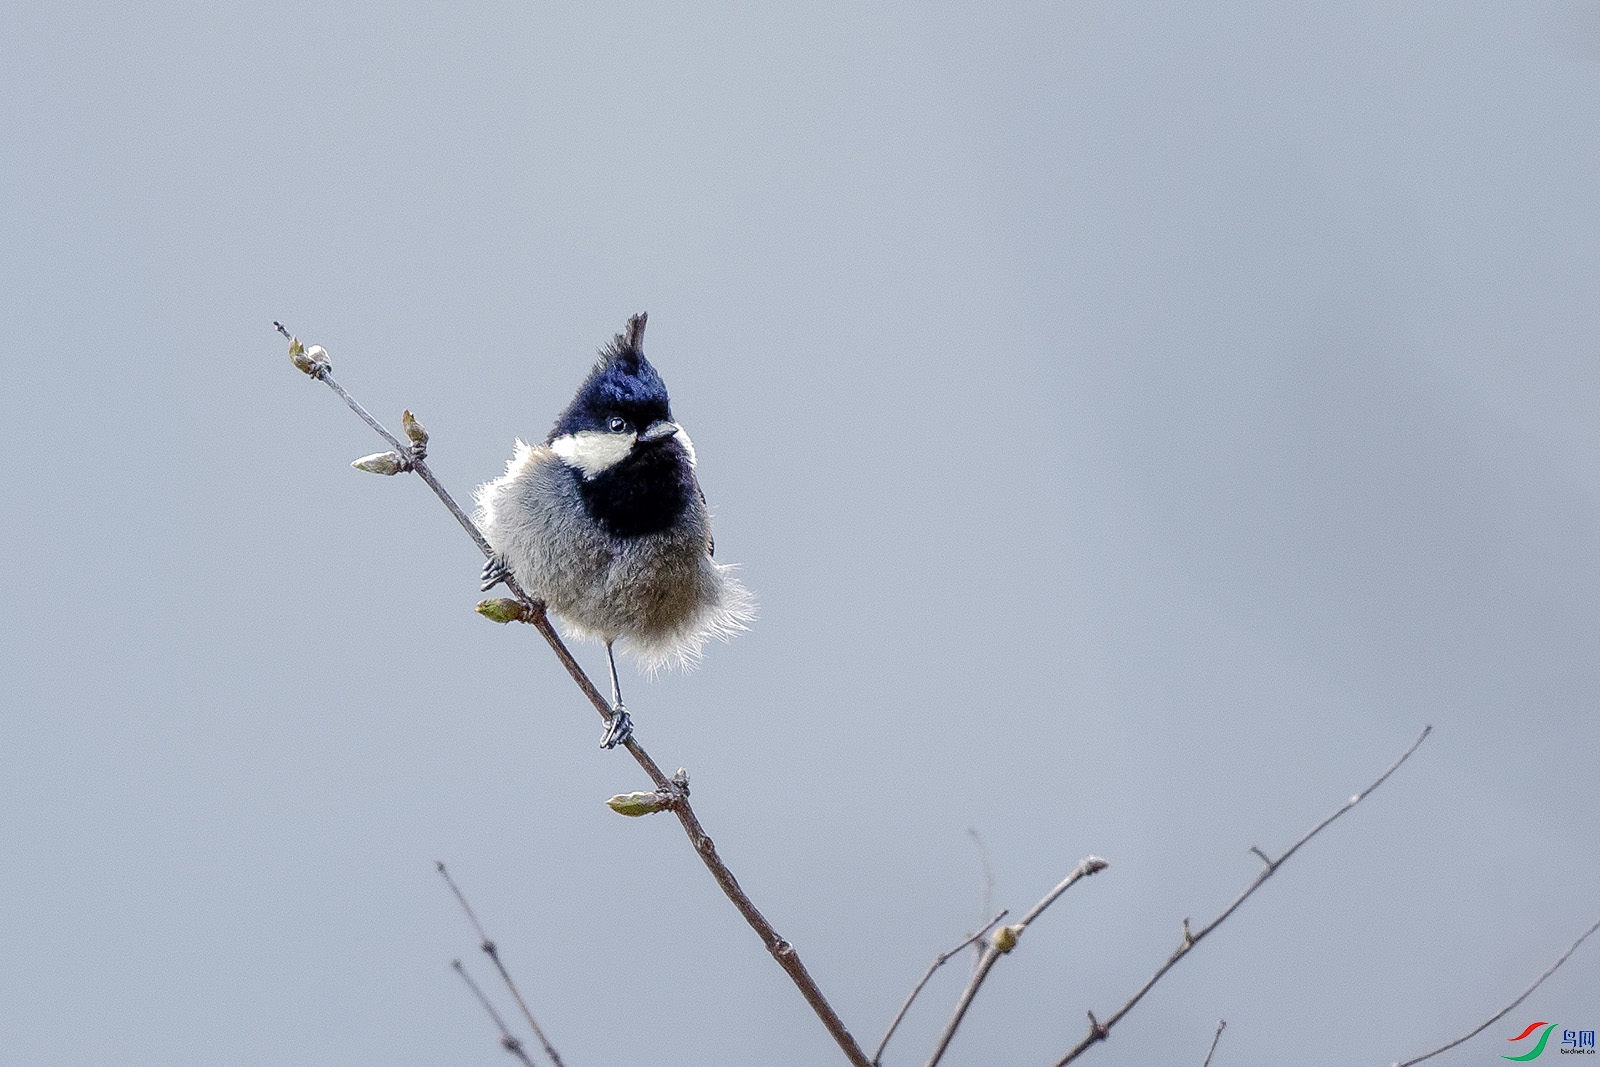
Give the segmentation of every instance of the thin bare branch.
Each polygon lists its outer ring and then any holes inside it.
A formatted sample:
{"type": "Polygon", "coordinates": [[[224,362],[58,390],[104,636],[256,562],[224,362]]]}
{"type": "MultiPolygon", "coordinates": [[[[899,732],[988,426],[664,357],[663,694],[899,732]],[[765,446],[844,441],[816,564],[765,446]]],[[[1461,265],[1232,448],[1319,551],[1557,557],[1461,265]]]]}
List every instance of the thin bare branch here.
{"type": "Polygon", "coordinates": [[[442,861],[436,861],[437,870],[452,892],[478,935],[481,949],[493,962],[508,990],[521,1010],[526,1021],[555,1067],[564,1067],[563,1061],[533,1016],[524,998],[501,960],[496,943],[488,936],[469,903],[442,861]]]}
{"type": "Polygon", "coordinates": [[[1409,1060],[1395,1063],[1392,1067],[1411,1067],[1468,1041],[1508,1014],[1526,999],[1568,959],[1586,939],[1600,929],[1600,921],[1597,921],[1573,942],[1564,953],[1535,980],[1505,1007],[1467,1034],[1427,1053],[1409,1060]]]}
{"type": "Polygon", "coordinates": [[[1015,935],[1019,937],[1025,928],[1033,922],[1069,888],[1079,880],[1106,868],[1109,864],[1104,859],[1091,855],[1083,860],[1078,867],[1034,906],[1022,919],[1015,930],[1015,935]]]}
{"type": "Polygon", "coordinates": [[[1219,1020],[1216,1029],[1212,1043],[1202,1067],[1210,1067],[1211,1063],[1221,1035],[1227,1024],[1225,1020],[1219,1020]]]}
{"type": "Polygon", "coordinates": [[[519,1040],[511,1034],[504,1021],[481,989],[466,971],[460,960],[453,960],[451,965],[461,977],[469,989],[477,999],[501,1033],[501,1045],[527,1067],[534,1067],[532,1060],[528,1057],[519,1040]]]}
{"type": "Polygon", "coordinates": [[[1007,909],[1000,912],[978,931],[953,948],[938,955],[914,987],[889,1025],[872,1057],[872,1063],[877,1067],[888,1043],[916,998],[938,969],[963,950],[979,941],[1009,913],[1007,909]]]}
{"type": "MultiPolygon", "coordinates": [[[[721,859],[689,803],[686,791],[672,783],[634,736],[621,745],[636,760],[659,791],[682,793],[671,808],[701,859],[721,889],[760,938],[770,954],[786,972],[854,1067],[872,1067],[870,1062],[805,967],[791,943],[781,937],[744,892],[729,868],[721,859]]],[[[426,461],[382,426],[332,378],[330,365],[323,361],[305,372],[327,384],[365,421],[394,447],[408,469],[416,472],[452,514],[487,558],[493,552],[476,526],[434,476],[426,461]]],[[[510,575],[503,584],[525,610],[521,620],[535,627],[584,696],[607,723],[612,714],[611,706],[572,655],[546,615],[544,605],[527,594],[510,575]]],[[[642,317],[635,328],[630,321],[630,329],[644,329],[642,317]]],[[[281,333],[289,333],[280,323],[275,323],[281,333]]]]}
{"type": "Polygon", "coordinates": [[[1197,931],[1191,931],[1185,919],[1181,944],[1128,1001],[1103,1022],[1096,1020],[1091,1011],[1089,1032],[1078,1044],[1056,1063],[1054,1067],[1064,1067],[1079,1057],[1093,1045],[1108,1038],[1111,1029],[1135,1007],[1151,988],[1199,943],[1228,918],[1299,849],[1334,821],[1347,812],[1386,781],[1417,749],[1432,731],[1431,725],[1426,727],[1417,738],[1378,778],[1303,835],[1275,860],[1253,846],[1251,850],[1262,859],[1265,865],[1248,887],[1217,917],[1197,931]]]}
{"type": "Polygon", "coordinates": [[[1030,910],[1019,923],[1001,928],[991,937],[977,966],[958,1002],[925,1067],[937,1067],[978,991],[999,958],[1012,950],[1028,926],[1034,921],[1070,887],[1080,880],[1106,868],[1108,862],[1096,856],[1089,856],[1030,910]]]}
{"type": "MultiPolygon", "coordinates": [[[[981,904],[979,917],[990,914],[993,910],[994,902],[994,890],[996,882],[989,852],[983,838],[975,828],[969,827],[967,832],[977,852],[981,870],[981,904]]],[[[977,954],[981,958],[981,948],[977,954]]]]}

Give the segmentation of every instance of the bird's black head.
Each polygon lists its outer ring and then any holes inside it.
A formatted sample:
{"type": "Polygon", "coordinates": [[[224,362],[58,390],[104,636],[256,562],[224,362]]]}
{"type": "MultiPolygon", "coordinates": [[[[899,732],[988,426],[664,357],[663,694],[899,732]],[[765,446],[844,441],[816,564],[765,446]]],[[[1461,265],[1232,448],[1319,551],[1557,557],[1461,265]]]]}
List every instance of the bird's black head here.
{"type": "Polygon", "coordinates": [[[679,520],[699,494],[693,471],[695,455],[687,436],[672,418],[666,385],[642,353],[644,314],[630,318],[627,329],[602,350],[598,361],[554,426],[546,443],[574,473],[586,508],[594,521],[618,536],[635,537],[667,529],[679,520]]]}
{"type": "Polygon", "coordinates": [[[672,420],[668,394],[664,381],[642,353],[642,337],[646,316],[642,313],[630,318],[626,332],[617,336],[601,350],[598,360],[570,403],[558,418],[547,440],[547,445],[560,438],[584,432],[613,433],[640,433],[659,422],[672,420]]]}

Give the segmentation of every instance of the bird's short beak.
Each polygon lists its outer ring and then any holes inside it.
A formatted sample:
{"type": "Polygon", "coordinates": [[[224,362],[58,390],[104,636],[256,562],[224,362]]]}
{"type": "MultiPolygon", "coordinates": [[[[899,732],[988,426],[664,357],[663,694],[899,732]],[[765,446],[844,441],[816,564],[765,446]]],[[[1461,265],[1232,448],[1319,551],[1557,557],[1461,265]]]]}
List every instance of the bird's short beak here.
{"type": "Polygon", "coordinates": [[[661,420],[652,424],[637,436],[638,443],[643,444],[665,440],[679,433],[680,427],[671,421],[661,420]]]}

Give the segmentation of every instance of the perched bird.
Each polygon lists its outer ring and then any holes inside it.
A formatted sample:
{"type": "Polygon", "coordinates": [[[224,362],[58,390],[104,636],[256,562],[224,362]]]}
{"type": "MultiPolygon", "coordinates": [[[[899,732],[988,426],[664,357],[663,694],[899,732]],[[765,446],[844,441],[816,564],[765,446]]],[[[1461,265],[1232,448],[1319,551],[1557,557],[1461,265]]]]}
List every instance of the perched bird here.
{"type": "Polygon", "coordinates": [[[732,566],[717,563],[705,498],[695,475],[696,455],[688,434],[673,420],[666,385],[641,350],[646,317],[642,312],[607,346],[542,445],[530,446],[518,439],[504,475],[478,488],[476,522],[495,554],[483,570],[485,591],[510,574],[529,595],[543,601],[575,636],[600,639],[606,646],[612,686],[612,716],[601,744],[608,749],[626,741],[633,728],[621,698],[613,646],[620,638],[646,669],[695,663],[708,636],[728,637],[753,618],[753,597],[731,574],[732,566]]]}

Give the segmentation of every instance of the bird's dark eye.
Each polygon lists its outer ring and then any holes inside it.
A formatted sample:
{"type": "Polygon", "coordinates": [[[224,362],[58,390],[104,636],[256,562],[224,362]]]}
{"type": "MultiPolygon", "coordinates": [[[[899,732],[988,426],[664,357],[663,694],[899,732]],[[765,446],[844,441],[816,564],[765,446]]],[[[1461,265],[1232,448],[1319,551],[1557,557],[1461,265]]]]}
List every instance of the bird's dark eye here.
{"type": "Polygon", "coordinates": [[[616,433],[621,433],[626,432],[629,428],[629,424],[627,420],[619,416],[613,416],[608,421],[608,427],[611,432],[616,433]]]}

